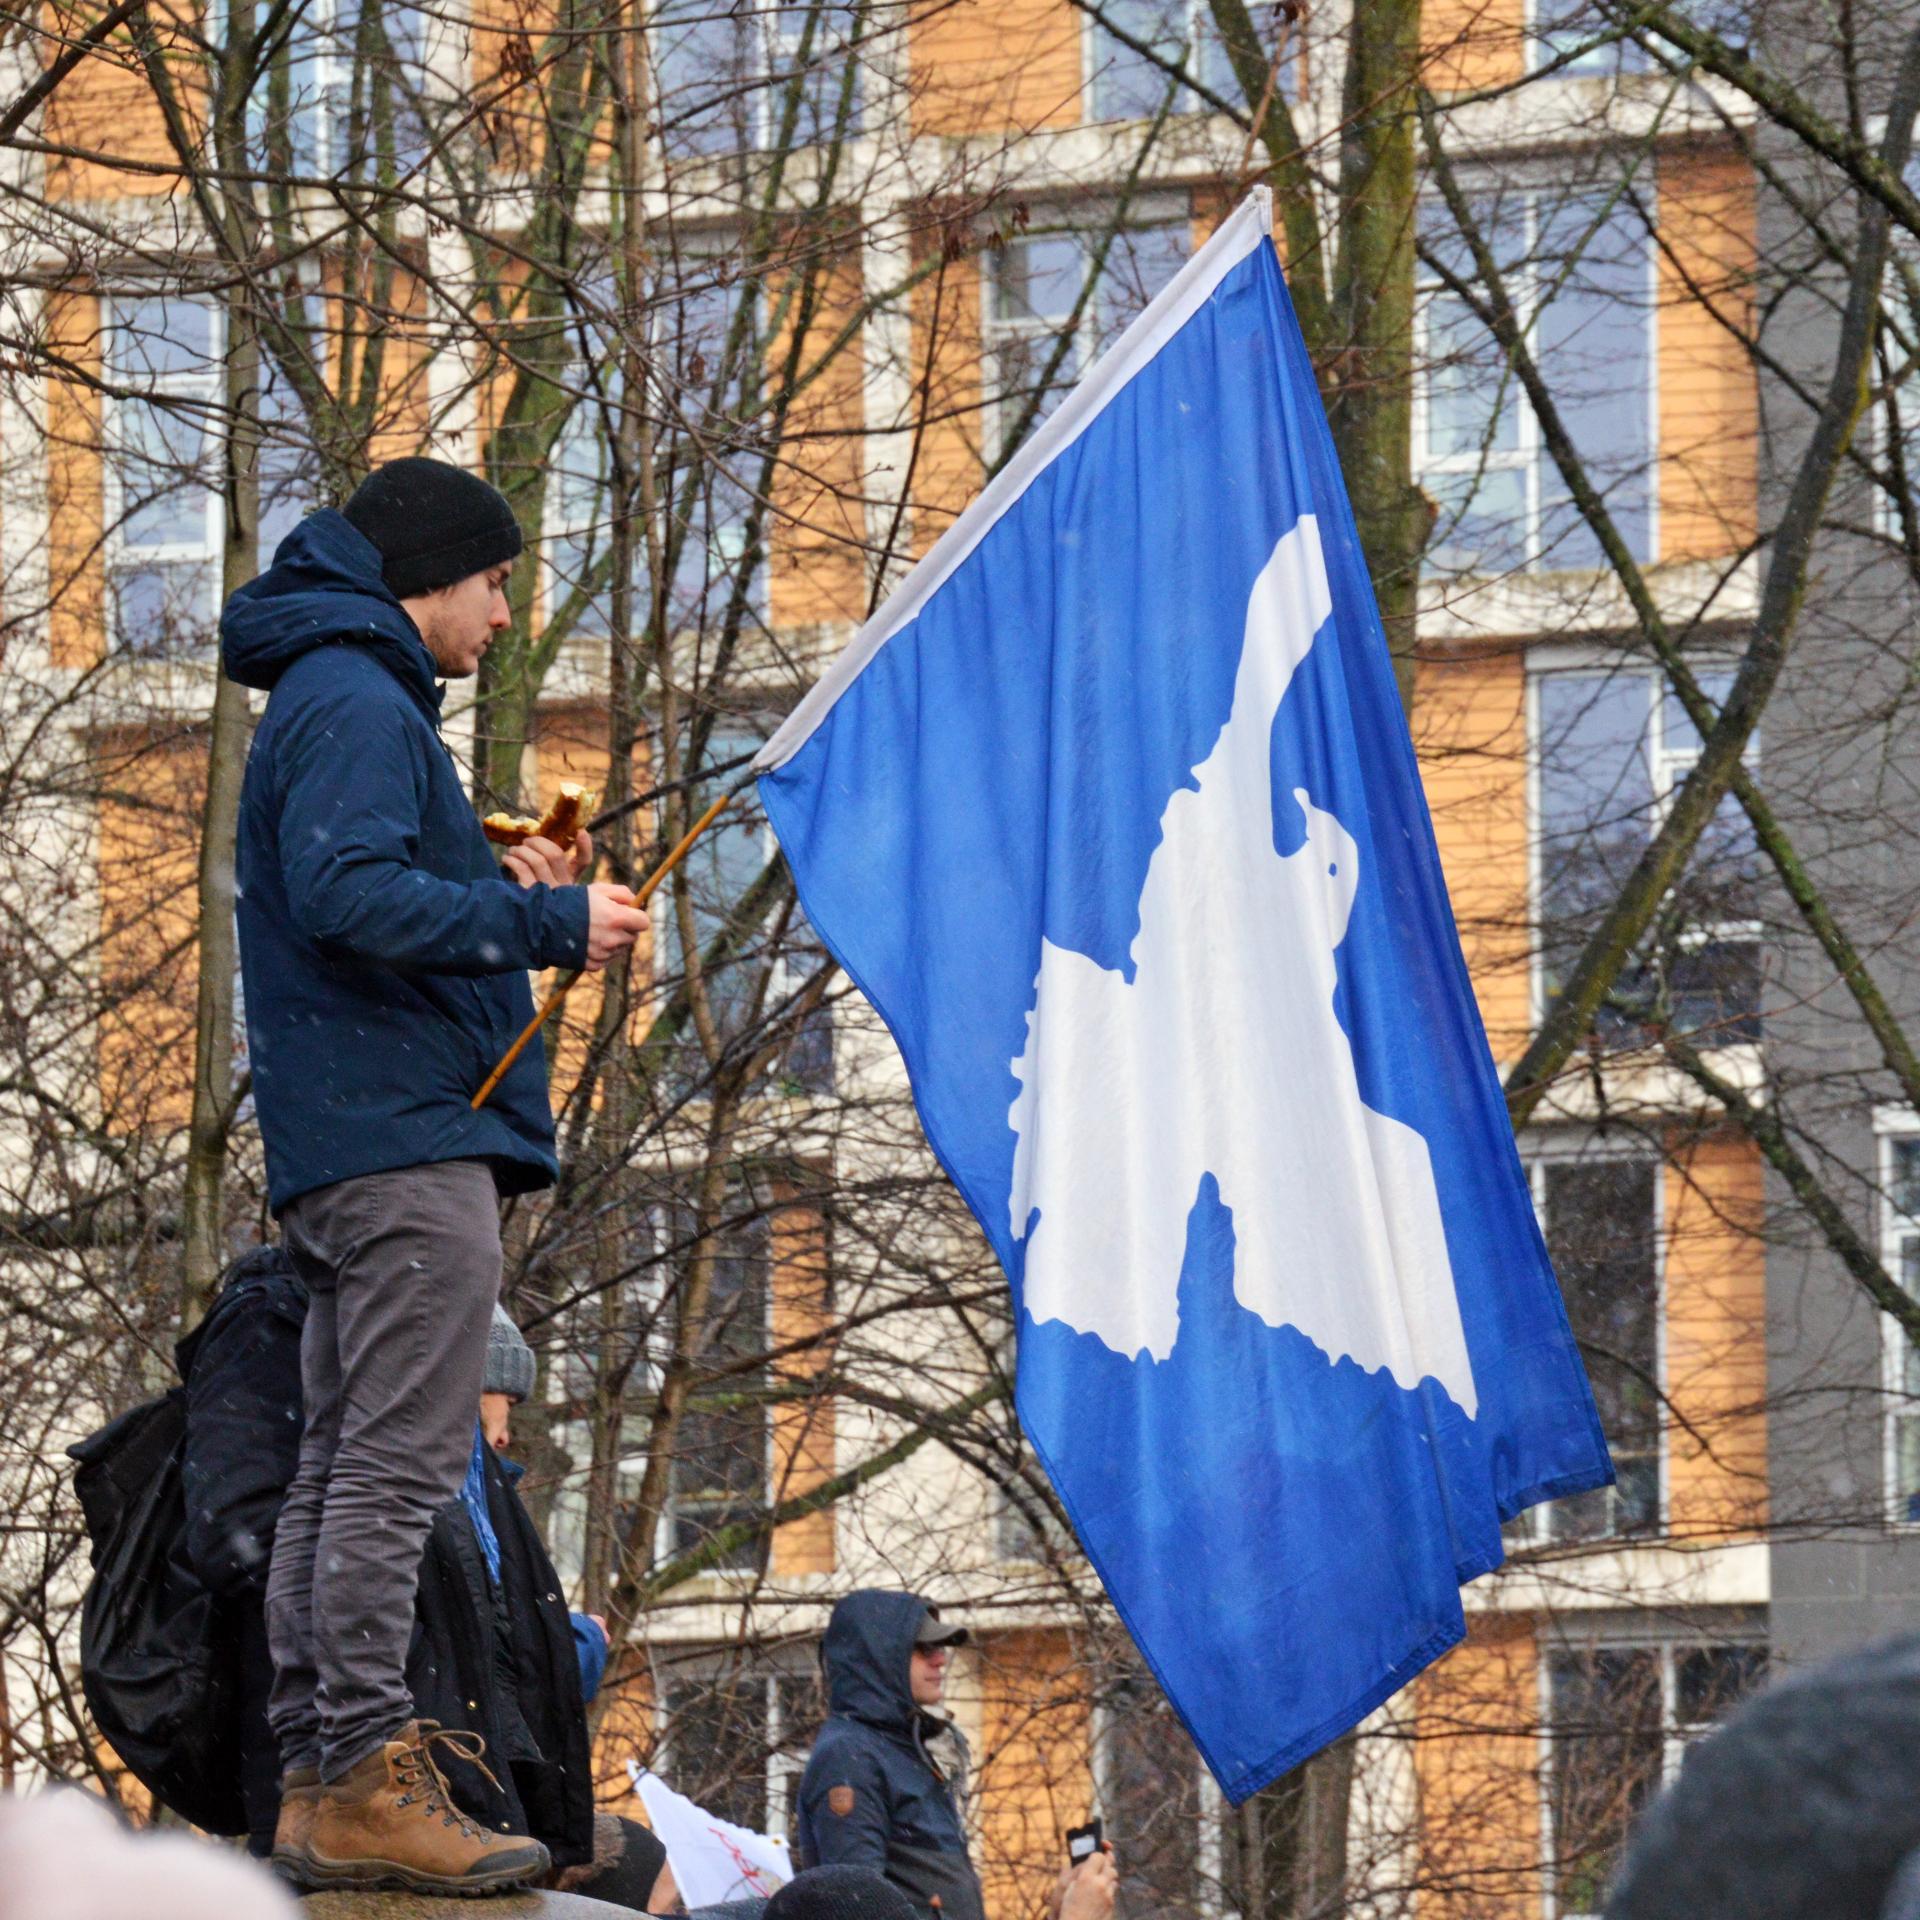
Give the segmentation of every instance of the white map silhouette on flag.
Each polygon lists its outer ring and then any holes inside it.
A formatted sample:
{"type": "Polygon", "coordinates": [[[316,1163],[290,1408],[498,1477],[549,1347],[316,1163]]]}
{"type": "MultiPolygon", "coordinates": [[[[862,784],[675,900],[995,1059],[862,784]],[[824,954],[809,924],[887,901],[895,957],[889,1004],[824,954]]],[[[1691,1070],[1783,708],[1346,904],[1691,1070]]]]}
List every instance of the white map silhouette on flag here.
{"type": "Polygon", "coordinates": [[[1011,1065],[1022,1087],[1009,1112],[1017,1140],[1009,1201],[1013,1237],[1027,1239],[1023,1305],[1036,1321],[1060,1320],[1125,1356],[1169,1357],[1180,1332],[1177,1293],[1191,1209],[1208,1172],[1233,1216],[1235,1300],[1271,1327],[1293,1326],[1335,1360],[1347,1357],[1410,1388],[1429,1375],[1473,1418],[1477,1400],[1427,1142],[1417,1131],[1363,1103],[1349,1040],[1334,1014],[1335,953],[1345,936],[1358,879],[1358,848],[1337,819],[1294,789],[1307,823],[1304,845],[1284,859],[1274,851],[1270,734],[1282,698],[1331,609],[1316,519],[1304,515],[1280,541],[1252,588],[1229,720],[1189,789],[1171,795],[1140,899],[1132,978],[1045,941],[1023,1050],[1011,1065]]]}

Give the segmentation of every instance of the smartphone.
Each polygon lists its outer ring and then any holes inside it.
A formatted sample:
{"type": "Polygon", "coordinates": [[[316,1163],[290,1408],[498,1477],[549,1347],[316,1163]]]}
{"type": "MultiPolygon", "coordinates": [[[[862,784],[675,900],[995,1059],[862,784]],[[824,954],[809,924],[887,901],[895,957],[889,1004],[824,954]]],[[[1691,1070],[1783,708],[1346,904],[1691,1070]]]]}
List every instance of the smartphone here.
{"type": "Polygon", "coordinates": [[[1075,1868],[1099,1851],[1103,1842],[1103,1823],[1096,1816],[1088,1824],[1069,1829],[1066,1835],[1067,1852],[1070,1864],[1075,1868]]]}

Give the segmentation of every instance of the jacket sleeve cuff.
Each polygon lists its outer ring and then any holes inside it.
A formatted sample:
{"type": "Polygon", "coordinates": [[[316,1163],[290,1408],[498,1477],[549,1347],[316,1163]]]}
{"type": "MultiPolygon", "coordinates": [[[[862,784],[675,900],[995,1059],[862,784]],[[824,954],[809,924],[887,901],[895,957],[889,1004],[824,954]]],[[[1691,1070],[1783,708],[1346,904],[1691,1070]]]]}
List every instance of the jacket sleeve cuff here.
{"type": "Polygon", "coordinates": [[[545,890],[541,948],[537,964],[577,971],[584,969],[587,957],[589,922],[589,897],[585,884],[545,890]]]}

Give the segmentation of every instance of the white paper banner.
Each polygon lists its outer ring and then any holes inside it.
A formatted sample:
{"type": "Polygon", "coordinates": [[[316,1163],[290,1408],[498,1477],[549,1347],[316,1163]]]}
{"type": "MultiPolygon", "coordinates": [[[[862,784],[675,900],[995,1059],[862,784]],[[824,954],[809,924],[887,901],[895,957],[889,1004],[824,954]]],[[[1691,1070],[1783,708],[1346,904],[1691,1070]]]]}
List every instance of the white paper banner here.
{"type": "Polygon", "coordinates": [[[629,1774],[645,1808],[653,1831],[665,1847],[675,1881],[688,1911],[738,1900],[769,1896],[793,1877],[795,1871],[787,1840],[746,1829],[710,1814],[650,1772],[630,1762],[629,1774]]]}

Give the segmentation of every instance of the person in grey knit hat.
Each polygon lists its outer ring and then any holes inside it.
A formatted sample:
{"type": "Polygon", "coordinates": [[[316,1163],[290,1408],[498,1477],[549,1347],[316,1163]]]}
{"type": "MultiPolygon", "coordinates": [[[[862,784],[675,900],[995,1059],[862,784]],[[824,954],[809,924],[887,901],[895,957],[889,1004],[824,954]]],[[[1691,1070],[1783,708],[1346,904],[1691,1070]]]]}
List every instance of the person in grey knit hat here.
{"type": "Polygon", "coordinates": [[[510,1402],[524,1402],[532,1394],[536,1373],[535,1357],[520,1331],[503,1306],[496,1302],[489,1331],[482,1387],[483,1395],[503,1396],[510,1402]]]}
{"type": "MultiPolygon", "coordinates": [[[[535,1355],[505,1308],[496,1303],[490,1324],[474,1456],[461,1495],[475,1540],[487,1564],[494,1603],[504,1613],[512,1609],[494,1526],[501,1480],[511,1492],[521,1470],[517,1463],[497,1458],[510,1446],[512,1409],[532,1398],[537,1376],[535,1355]]],[[[663,1845],[647,1828],[628,1818],[596,1809],[592,1818],[591,1859],[570,1866],[551,1881],[558,1890],[581,1893],[611,1906],[658,1913],[674,1912],[679,1901],[663,1845]]],[[[603,1617],[576,1612],[570,1614],[584,1706],[593,1699],[606,1664],[610,1640],[603,1617]]],[[[497,1644],[510,1650],[517,1637],[504,1617],[497,1644]]],[[[508,1683],[514,1684],[508,1652],[508,1683]]]]}

